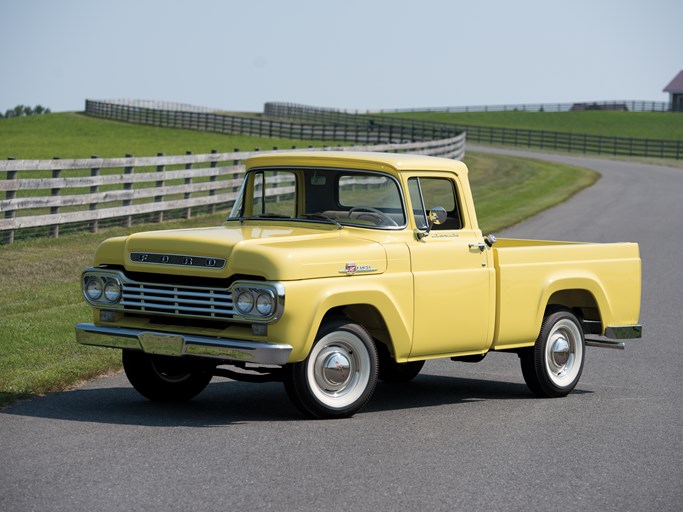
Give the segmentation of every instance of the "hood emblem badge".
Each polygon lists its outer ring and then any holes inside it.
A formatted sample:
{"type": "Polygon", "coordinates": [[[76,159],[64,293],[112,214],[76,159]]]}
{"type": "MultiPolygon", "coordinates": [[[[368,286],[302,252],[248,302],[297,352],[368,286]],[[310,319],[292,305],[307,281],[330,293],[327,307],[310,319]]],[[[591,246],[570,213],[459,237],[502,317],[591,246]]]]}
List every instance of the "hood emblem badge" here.
{"type": "Polygon", "coordinates": [[[346,268],[338,272],[344,274],[351,276],[357,274],[355,273],[372,272],[377,271],[377,269],[369,265],[358,265],[355,263],[351,263],[347,262],[345,267],[346,268]]]}
{"type": "Polygon", "coordinates": [[[159,264],[177,266],[186,266],[215,269],[220,269],[224,268],[226,264],[226,260],[221,258],[211,258],[195,256],[171,254],[147,253],[134,252],[130,253],[130,262],[140,263],[159,264]]]}

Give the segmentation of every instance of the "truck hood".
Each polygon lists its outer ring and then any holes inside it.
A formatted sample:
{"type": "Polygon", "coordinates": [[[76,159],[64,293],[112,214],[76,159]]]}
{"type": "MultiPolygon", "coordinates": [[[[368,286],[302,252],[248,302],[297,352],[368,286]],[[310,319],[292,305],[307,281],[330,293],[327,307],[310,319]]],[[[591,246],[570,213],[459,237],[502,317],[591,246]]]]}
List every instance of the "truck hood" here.
{"type": "Polygon", "coordinates": [[[319,229],[304,228],[272,223],[255,226],[243,225],[214,228],[146,232],[110,239],[101,244],[96,255],[95,264],[123,265],[127,271],[204,277],[223,278],[238,274],[262,277],[269,280],[295,280],[338,276],[357,273],[381,273],[386,270],[387,260],[385,251],[381,244],[357,236],[350,230],[323,231],[319,229]]]}

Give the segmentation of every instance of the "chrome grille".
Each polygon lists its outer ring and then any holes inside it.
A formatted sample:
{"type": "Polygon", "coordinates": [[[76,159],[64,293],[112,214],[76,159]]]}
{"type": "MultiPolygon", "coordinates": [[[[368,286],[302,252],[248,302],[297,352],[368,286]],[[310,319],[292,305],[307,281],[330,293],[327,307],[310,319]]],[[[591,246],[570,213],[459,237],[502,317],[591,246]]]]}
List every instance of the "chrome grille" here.
{"type": "Polygon", "coordinates": [[[222,320],[231,319],[234,314],[232,295],[226,289],[212,289],[195,287],[168,285],[156,283],[144,283],[127,281],[123,283],[122,290],[123,295],[120,304],[125,311],[133,313],[143,313],[170,316],[222,320]]]}

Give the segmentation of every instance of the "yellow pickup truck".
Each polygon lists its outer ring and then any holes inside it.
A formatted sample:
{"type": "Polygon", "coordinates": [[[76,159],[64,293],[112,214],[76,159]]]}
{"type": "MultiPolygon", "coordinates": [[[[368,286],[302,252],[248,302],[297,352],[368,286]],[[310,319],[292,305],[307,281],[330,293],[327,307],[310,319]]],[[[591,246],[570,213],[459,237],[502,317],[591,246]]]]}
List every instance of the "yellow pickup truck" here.
{"type": "Polygon", "coordinates": [[[189,400],[201,392],[215,375],[249,381],[282,381],[290,399],[305,415],[321,418],[349,417],[360,410],[372,396],[377,382],[407,382],[419,373],[426,359],[442,358],[476,363],[492,350],[517,354],[527,387],[538,397],[562,397],[571,392],[581,376],[587,345],[623,348],[623,339],[640,338],[641,265],[637,243],[604,244],[503,239],[483,235],[479,229],[465,165],[459,161],[414,155],[342,152],[276,152],[248,158],[242,189],[223,227],[147,232],[108,239],[98,247],[93,267],[82,272],[83,297],[94,309],[94,322],[76,325],[78,343],[122,349],[123,369],[134,388],[150,400],[189,400]]]}

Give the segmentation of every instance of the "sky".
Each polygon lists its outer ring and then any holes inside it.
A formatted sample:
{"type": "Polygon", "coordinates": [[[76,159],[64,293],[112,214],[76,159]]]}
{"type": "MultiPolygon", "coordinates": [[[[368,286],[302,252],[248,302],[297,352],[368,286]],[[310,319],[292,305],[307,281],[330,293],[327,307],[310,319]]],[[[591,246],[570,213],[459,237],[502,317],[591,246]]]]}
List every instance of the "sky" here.
{"type": "Polygon", "coordinates": [[[48,107],[55,111],[83,111],[86,99],[140,99],[178,102],[227,110],[261,112],[266,101],[284,101],[324,107],[366,110],[401,108],[618,100],[669,100],[662,90],[683,67],[683,0],[411,0],[287,0],[188,0],[0,0],[0,113],[19,104],[48,107]]]}

